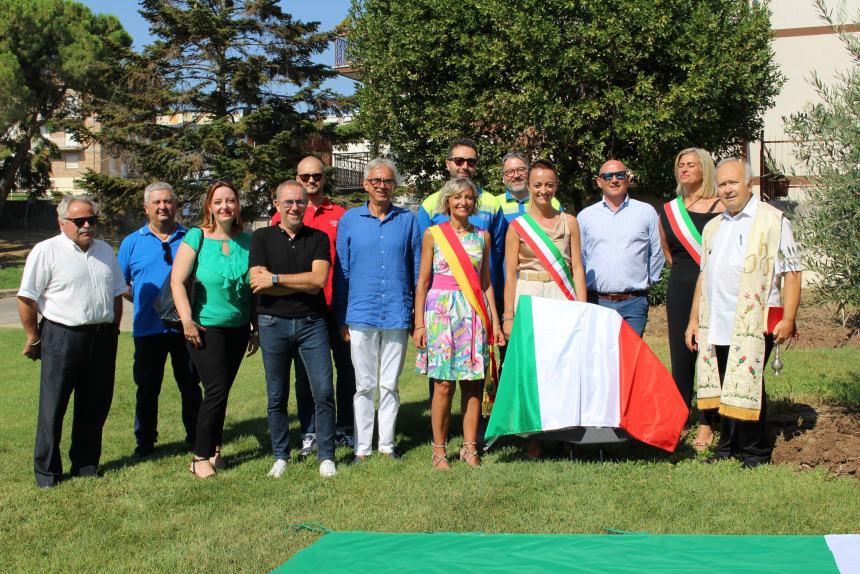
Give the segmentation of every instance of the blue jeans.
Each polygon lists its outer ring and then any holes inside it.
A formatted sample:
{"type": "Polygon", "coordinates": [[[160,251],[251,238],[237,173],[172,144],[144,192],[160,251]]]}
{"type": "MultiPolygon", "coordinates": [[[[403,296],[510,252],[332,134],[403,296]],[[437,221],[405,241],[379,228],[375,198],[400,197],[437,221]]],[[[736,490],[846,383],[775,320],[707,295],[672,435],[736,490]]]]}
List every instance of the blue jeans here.
{"type": "Polygon", "coordinates": [[[335,410],[332,377],[332,366],[327,329],[324,318],[283,318],[261,314],[258,319],[260,334],[260,343],[265,371],[268,402],[268,421],[274,458],[287,460],[289,456],[287,407],[289,394],[290,368],[294,358],[300,357],[306,369],[315,405],[315,417],[319,460],[334,460],[335,444],[335,410]]]}
{"type": "Polygon", "coordinates": [[[598,301],[599,305],[605,307],[616,310],[638,335],[642,337],[646,326],[649,308],[649,304],[646,296],[639,296],[623,301],[617,302],[601,299],[598,301]]]}

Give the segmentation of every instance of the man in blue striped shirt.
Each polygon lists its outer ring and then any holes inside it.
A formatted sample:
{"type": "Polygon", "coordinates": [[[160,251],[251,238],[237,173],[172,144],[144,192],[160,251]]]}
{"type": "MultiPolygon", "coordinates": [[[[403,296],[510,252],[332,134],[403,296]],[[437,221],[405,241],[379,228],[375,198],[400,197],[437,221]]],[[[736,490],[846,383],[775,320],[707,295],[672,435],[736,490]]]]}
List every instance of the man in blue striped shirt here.
{"type": "Polygon", "coordinates": [[[420,265],[421,241],[415,216],[411,212],[391,204],[392,195],[400,179],[395,164],[388,159],[375,158],[365,168],[363,185],[369,200],[362,206],[348,210],[340,220],[336,241],[337,258],[334,277],[333,296],[334,309],[344,340],[351,343],[351,357],[355,371],[356,391],[354,398],[355,446],[356,463],[371,455],[375,413],[374,396],[378,390],[379,452],[393,459],[399,458],[394,449],[395,425],[400,403],[398,386],[413,322],[414,293],[420,265]]]}
{"type": "Polygon", "coordinates": [[[629,173],[625,165],[617,160],[609,160],[601,166],[596,182],[603,193],[601,200],[583,210],[577,217],[580,226],[582,257],[585,268],[589,301],[616,310],[641,337],[644,332],[648,313],[647,289],[658,280],[665,261],[660,242],[658,215],[652,205],[628,197],[629,173]]]}

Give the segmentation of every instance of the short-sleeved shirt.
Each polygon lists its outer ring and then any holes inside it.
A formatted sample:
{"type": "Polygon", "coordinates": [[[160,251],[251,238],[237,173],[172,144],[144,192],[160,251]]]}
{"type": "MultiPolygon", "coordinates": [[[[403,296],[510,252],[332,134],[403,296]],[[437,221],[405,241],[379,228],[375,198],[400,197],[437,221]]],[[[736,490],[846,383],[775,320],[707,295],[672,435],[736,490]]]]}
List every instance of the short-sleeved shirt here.
{"type": "MultiPolygon", "coordinates": [[[[290,275],[312,271],[313,262],[318,260],[330,262],[330,248],[328,236],[322,231],[303,225],[292,238],[281,226],[271,226],[256,230],[252,235],[249,262],[249,267],[264,266],[273,274],[290,275]]],[[[327,309],[324,293],[321,290],[315,294],[301,292],[284,295],[272,295],[260,294],[259,313],[286,318],[311,317],[322,317],[327,309]]]]}
{"type": "MultiPolygon", "coordinates": [[[[201,326],[232,327],[239,327],[250,323],[252,299],[248,270],[248,260],[251,235],[246,231],[229,240],[222,240],[205,238],[197,255],[196,279],[199,283],[192,311],[192,318],[201,326]],[[225,242],[229,246],[228,254],[224,254],[222,246],[225,242]]],[[[200,243],[200,235],[204,232],[199,228],[194,228],[187,232],[183,241],[196,251],[200,243]]]]}
{"type": "Polygon", "coordinates": [[[170,273],[177,250],[188,230],[180,224],[164,242],[154,234],[148,224],[126,237],[121,244],[118,254],[118,261],[126,282],[132,286],[134,308],[133,325],[133,336],[140,337],[175,332],[164,324],[154,306],[161,293],[162,286],[170,273]]]}
{"type": "Polygon", "coordinates": [[[78,326],[113,322],[115,318],[114,311],[114,299],[126,291],[127,286],[113,249],[102,240],[93,240],[86,252],[62,233],[34,245],[27,258],[17,296],[36,301],[39,313],[48,320],[67,326],[78,326]]]}

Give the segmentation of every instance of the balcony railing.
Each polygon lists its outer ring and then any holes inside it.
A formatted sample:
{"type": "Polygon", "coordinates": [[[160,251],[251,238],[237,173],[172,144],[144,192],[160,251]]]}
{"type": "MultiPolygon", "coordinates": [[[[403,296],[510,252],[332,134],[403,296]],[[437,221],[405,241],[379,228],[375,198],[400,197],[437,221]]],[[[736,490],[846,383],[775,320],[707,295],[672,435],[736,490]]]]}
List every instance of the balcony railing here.
{"type": "Polygon", "coordinates": [[[370,160],[370,152],[337,153],[332,154],[332,165],[334,169],[333,179],[338,192],[348,192],[362,189],[362,182],[364,175],[364,168],[370,160]]]}
{"type": "Polygon", "coordinates": [[[340,35],[335,38],[335,58],[334,69],[340,74],[355,80],[361,80],[361,70],[353,66],[349,57],[348,44],[348,39],[346,35],[340,35]]]}

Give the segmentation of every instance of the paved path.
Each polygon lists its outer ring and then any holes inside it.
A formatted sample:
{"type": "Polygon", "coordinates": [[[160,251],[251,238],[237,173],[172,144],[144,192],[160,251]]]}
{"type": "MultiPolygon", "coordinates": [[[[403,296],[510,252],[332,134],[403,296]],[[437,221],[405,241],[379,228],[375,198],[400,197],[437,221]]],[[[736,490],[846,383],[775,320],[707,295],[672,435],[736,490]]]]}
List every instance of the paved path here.
{"type": "MultiPolygon", "coordinates": [[[[17,297],[5,297],[0,300],[0,327],[20,327],[20,321],[17,309],[17,297]]],[[[132,328],[132,319],[133,307],[130,302],[124,300],[124,306],[123,315],[121,323],[121,330],[130,332],[132,328]]]]}

